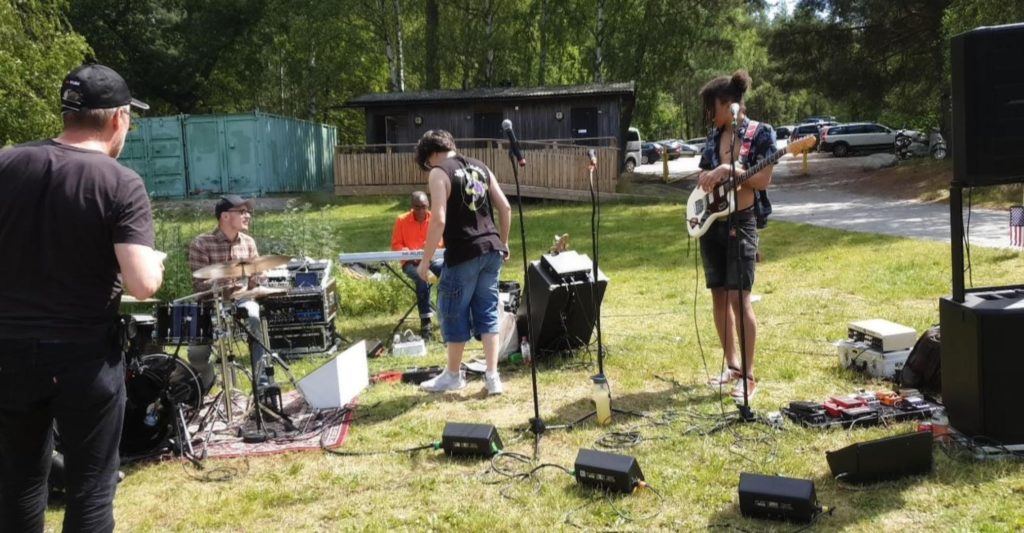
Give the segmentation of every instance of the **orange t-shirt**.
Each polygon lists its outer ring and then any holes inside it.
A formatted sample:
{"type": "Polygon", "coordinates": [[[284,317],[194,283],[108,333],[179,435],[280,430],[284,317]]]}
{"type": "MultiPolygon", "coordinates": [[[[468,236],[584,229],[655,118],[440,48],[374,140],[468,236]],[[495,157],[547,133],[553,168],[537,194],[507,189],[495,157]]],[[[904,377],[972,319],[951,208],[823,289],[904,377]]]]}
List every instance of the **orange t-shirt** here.
{"type": "MultiPolygon", "coordinates": [[[[426,239],[428,227],[432,214],[428,211],[423,222],[416,221],[414,213],[411,209],[410,211],[397,217],[394,226],[391,245],[391,249],[396,251],[404,249],[417,250],[423,250],[426,239]]],[[[443,241],[438,245],[443,248],[443,241]]]]}

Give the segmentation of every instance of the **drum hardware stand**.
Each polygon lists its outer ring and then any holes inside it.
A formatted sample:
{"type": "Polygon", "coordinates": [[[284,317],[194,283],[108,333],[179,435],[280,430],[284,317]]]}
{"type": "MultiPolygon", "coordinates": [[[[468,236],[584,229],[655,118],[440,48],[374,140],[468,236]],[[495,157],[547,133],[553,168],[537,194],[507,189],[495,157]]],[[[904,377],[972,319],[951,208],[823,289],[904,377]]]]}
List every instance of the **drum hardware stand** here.
{"type": "MultiPolygon", "coordinates": [[[[234,316],[235,325],[243,331],[251,342],[255,343],[263,350],[263,356],[258,360],[252,357],[252,406],[257,425],[256,433],[263,433],[263,440],[267,439],[262,412],[264,412],[278,419],[284,426],[287,431],[295,431],[295,426],[291,419],[283,411],[283,402],[279,388],[273,383],[274,363],[281,365],[293,387],[298,388],[288,365],[275,353],[269,349],[268,327],[265,319],[261,319],[262,323],[262,338],[255,335],[239,318],[234,316]],[[259,375],[265,375],[268,379],[268,384],[264,386],[259,386],[259,375]],[[273,386],[274,392],[269,391],[273,386]]],[[[247,442],[263,442],[256,440],[247,440],[247,442]]],[[[259,438],[251,433],[248,437],[259,438]]]]}

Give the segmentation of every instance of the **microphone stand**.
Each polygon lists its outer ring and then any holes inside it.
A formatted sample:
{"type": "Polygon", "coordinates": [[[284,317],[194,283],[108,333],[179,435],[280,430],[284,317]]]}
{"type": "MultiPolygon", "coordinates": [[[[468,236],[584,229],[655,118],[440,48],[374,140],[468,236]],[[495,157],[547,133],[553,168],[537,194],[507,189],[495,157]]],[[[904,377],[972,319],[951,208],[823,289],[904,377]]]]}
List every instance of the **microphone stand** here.
{"type": "MultiPolygon", "coordinates": [[[[597,159],[592,159],[589,168],[589,185],[592,203],[591,225],[592,233],[592,251],[594,255],[592,265],[592,282],[590,286],[594,308],[598,350],[598,374],[593,377],[596,383],[597,378],[605,379],[604,364],[604,351],[601,322],[601,303],[594,293],[594,286],[599,282],[599,227],[600,219],[599,196],[599,184],[595,185],[594,174],[597,159]]],[[[568,424],[557,426],[551,426],[552,429],[569,429],[597,415],[596,409],[568,424]]],[[[610,407],[612,412],[633,416],[642,417],[644,414],[610,407]]],[[[609,402],[610,400],[610,384],[609,386],[609,402]]]]}
{"type": "MultiPolygon", "coordinates": [[[[735,177],[736,169],[735,144],[740,134],[735,115],[733,121],[733,133],[730,144],[731,166],[730,180],[734,204],[733,211],[730,215],[736,255],[733,266],[737,275],[737,300],[739,304],[739,313],[737,318],[739,322],[738,345],[740,350],[743,396],[743,402],[737,404],[739,417],[738,422],[751,422],[755,420],[755,416],[749,405],[748,376],[749,369],[747,364],[745,330],[745,307],[742,296],[745,278],[741,263],[742,244],[739,229],[739,218],[737,214],[739,205],[738,190],[738,184],[735,177]]],[[[730,304],[727,291],[726,305],[727,309],[730,304]]]]}
{"type": "MultiPolygon", "coordinates": [[[[527,330],[525,339],[532,340],[532,314],[530,298],[530,291],[528,285],[528,267],[526,237],[519,172],[519,163],[514,152],[513,144],[510,140],[508,153],[513,172],[516,189],[517,205],[520,228],[521,248],[521,258],[524,275],[524,284],[523,289],[527,318],[527,330]]],[[[539,446],[541,435],[547,430],[539,411],[539,400],[537,378],[537,367],[535,359],[530,361],[534,417],[530,419],[529,430],[534,434],[534,459],[539,458],[539,446]]]]}

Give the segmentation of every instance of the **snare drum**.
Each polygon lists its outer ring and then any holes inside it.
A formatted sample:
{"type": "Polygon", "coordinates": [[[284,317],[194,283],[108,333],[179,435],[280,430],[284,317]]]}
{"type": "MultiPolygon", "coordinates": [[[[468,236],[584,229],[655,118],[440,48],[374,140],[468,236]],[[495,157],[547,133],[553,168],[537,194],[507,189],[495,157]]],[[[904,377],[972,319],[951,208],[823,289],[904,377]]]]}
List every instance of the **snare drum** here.
{"type": "Polygon", "coordinates": [[[144,314],[131,314],[126,317],[127,331],[126,330],[127,345],[126,354],[130,360],[140,357],[144,354],[158,352],[159,350],[154,338],[156,325],[156,319],[152,315],[144,314]]]}
{"type": "Polygon", "coordinates": [[[208,345],[213,343],[213,318],[215,313],[212,301],[202,303],[176,303],[157,306],[156,327],[155,337],[159,343],[167,345],[185,344],[198,345],[208,345]]]}

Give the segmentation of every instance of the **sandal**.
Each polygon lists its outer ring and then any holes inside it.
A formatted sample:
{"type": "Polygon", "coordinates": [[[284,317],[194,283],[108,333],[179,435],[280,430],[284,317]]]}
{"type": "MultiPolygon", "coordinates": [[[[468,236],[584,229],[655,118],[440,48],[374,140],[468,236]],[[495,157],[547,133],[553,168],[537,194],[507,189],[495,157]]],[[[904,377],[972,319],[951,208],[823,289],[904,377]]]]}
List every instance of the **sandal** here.
{"type": "Polygon", "coordinates": [[[725,369],[720,376],[710,379],[707,383],[710,388],[718,388],[729,384],[739,379],[741,375],[741,371],[730,366],[725,369]]]}

